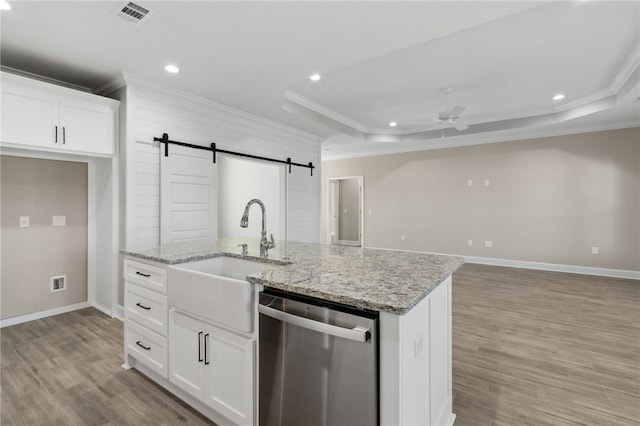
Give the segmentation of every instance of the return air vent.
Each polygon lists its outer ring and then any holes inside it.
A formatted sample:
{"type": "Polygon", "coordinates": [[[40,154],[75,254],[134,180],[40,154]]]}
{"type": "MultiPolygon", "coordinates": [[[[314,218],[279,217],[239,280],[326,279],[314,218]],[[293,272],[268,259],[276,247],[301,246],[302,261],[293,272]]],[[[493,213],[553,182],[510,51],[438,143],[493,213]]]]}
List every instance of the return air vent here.
{"type": "Polygon", "coordinates": [[[116,16],[118,16],[124,20],[133,24],[138,25],[150,12],[149,10],[143,7],[132,2],[126,1],[115,11],[116,16]]]}

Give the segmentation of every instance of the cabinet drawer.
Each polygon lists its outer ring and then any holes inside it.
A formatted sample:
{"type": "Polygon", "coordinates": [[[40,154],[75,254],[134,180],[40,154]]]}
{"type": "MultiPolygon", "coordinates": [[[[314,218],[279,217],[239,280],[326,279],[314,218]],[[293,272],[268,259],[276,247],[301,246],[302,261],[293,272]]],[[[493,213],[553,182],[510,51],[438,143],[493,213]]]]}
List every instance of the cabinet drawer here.
{"type": "Polygon", "coordinates": [[[124,263],[124,276],[125,280],[161,293],[166,294],[167,288],[167,273],[166,268],[156,266],[141,262],[126,259],[124,263]]]}
{"type": "Polygon", "coordinates": [[[131,321],[125,320],[125,332],[126,352],[130,355],[134,357],[136,361],[148,367],[164,378],[168,378],[168,339],[154,332],[131,321]]]}
{"type": "Polygon", "coordinates": [[[167,323],[168,317],[167,296],[127,282],[125,296],[125,312],[126,318],[134,320],[140,324],[147,327],[156,332],[166,336],[168,328],[167,323]]]}

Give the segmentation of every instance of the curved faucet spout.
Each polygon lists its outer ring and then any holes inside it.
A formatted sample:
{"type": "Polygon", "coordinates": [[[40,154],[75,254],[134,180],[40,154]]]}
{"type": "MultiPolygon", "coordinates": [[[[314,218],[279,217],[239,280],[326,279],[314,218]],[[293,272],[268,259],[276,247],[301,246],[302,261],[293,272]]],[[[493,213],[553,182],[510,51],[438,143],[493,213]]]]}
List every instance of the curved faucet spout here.
{"type": "Polygon", "coordinates": [[[261,200],[257,199],[251,199],[247,204],[245,208],[241,219],[240,226],[247,229],[249,222],[249,211],[250,207],[254,204],[258,204],[261,208],[262,216],[262,225],[260,245],[260,255],[264,257],[268,256],[268,249],[275,247],[275,243],[272,234],[271,237],[271,241],[268,241],[266,235],[267,234],[266,227],[266,208],[264,204],[261,200]]]}

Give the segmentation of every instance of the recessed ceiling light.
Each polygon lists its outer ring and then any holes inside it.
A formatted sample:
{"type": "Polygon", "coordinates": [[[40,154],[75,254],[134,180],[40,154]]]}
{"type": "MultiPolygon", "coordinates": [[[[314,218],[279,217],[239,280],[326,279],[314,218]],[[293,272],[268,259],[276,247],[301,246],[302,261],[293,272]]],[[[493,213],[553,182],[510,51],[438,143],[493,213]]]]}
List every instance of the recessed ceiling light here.
{"type": "Polygon", "coordinates": [[[9,3],[5,0],[0,0],[0,10],[11,10],[11,7],[9,3]]]}
{"type": "Polygon", "coordinates": [[[394,122],[390,122],[389,125],[391,127],[395,127],[397,126],[397,122],[393,121],[394,122]]]}
{"type": "Polygon", "coordinates": [[[561,100],[565,98],[565,95],[563,94],[558,94],[554,96],[553,99],[555,101],[561,100]]]}
{"type": "Polygon", "coordinates": [[[321,77],[319,74],[315,73],[316,74],[312,74],[309,78],[310,78],[310,80],[314,81],[318,81],[322,78],[321,77]]]}
{"type": "Polygon", "coordinates": [[[180,70],[179,69],[177,66],[169,64],[171,65],[165,65],[165,70],[170,73],[179,73],[180,70]]]}

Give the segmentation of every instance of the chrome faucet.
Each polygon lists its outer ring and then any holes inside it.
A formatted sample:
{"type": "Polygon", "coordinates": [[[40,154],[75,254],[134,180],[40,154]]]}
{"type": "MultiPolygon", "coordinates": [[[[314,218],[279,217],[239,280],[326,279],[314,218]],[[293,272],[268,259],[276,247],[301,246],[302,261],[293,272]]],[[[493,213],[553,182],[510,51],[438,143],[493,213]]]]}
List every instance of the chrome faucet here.
{"type": "Polygon", "coordinates": [[[261,200],[257,199],[253,199],[248,202],[246,206],[243,214],[241,220],[240,226],[244,228],[248,228],[249,216],[249,211],[250,207],[254,204],[258,204],[261,208],[262,212],[262,227],[260,245],[260,257],[268,257],[268,250],[275,247],[275,243],[274,238],[272,233],[270,236],[270,241],[267,240],[266,233],[267,235],[266,226],[266,209],[264,204],[261,200]]]}

